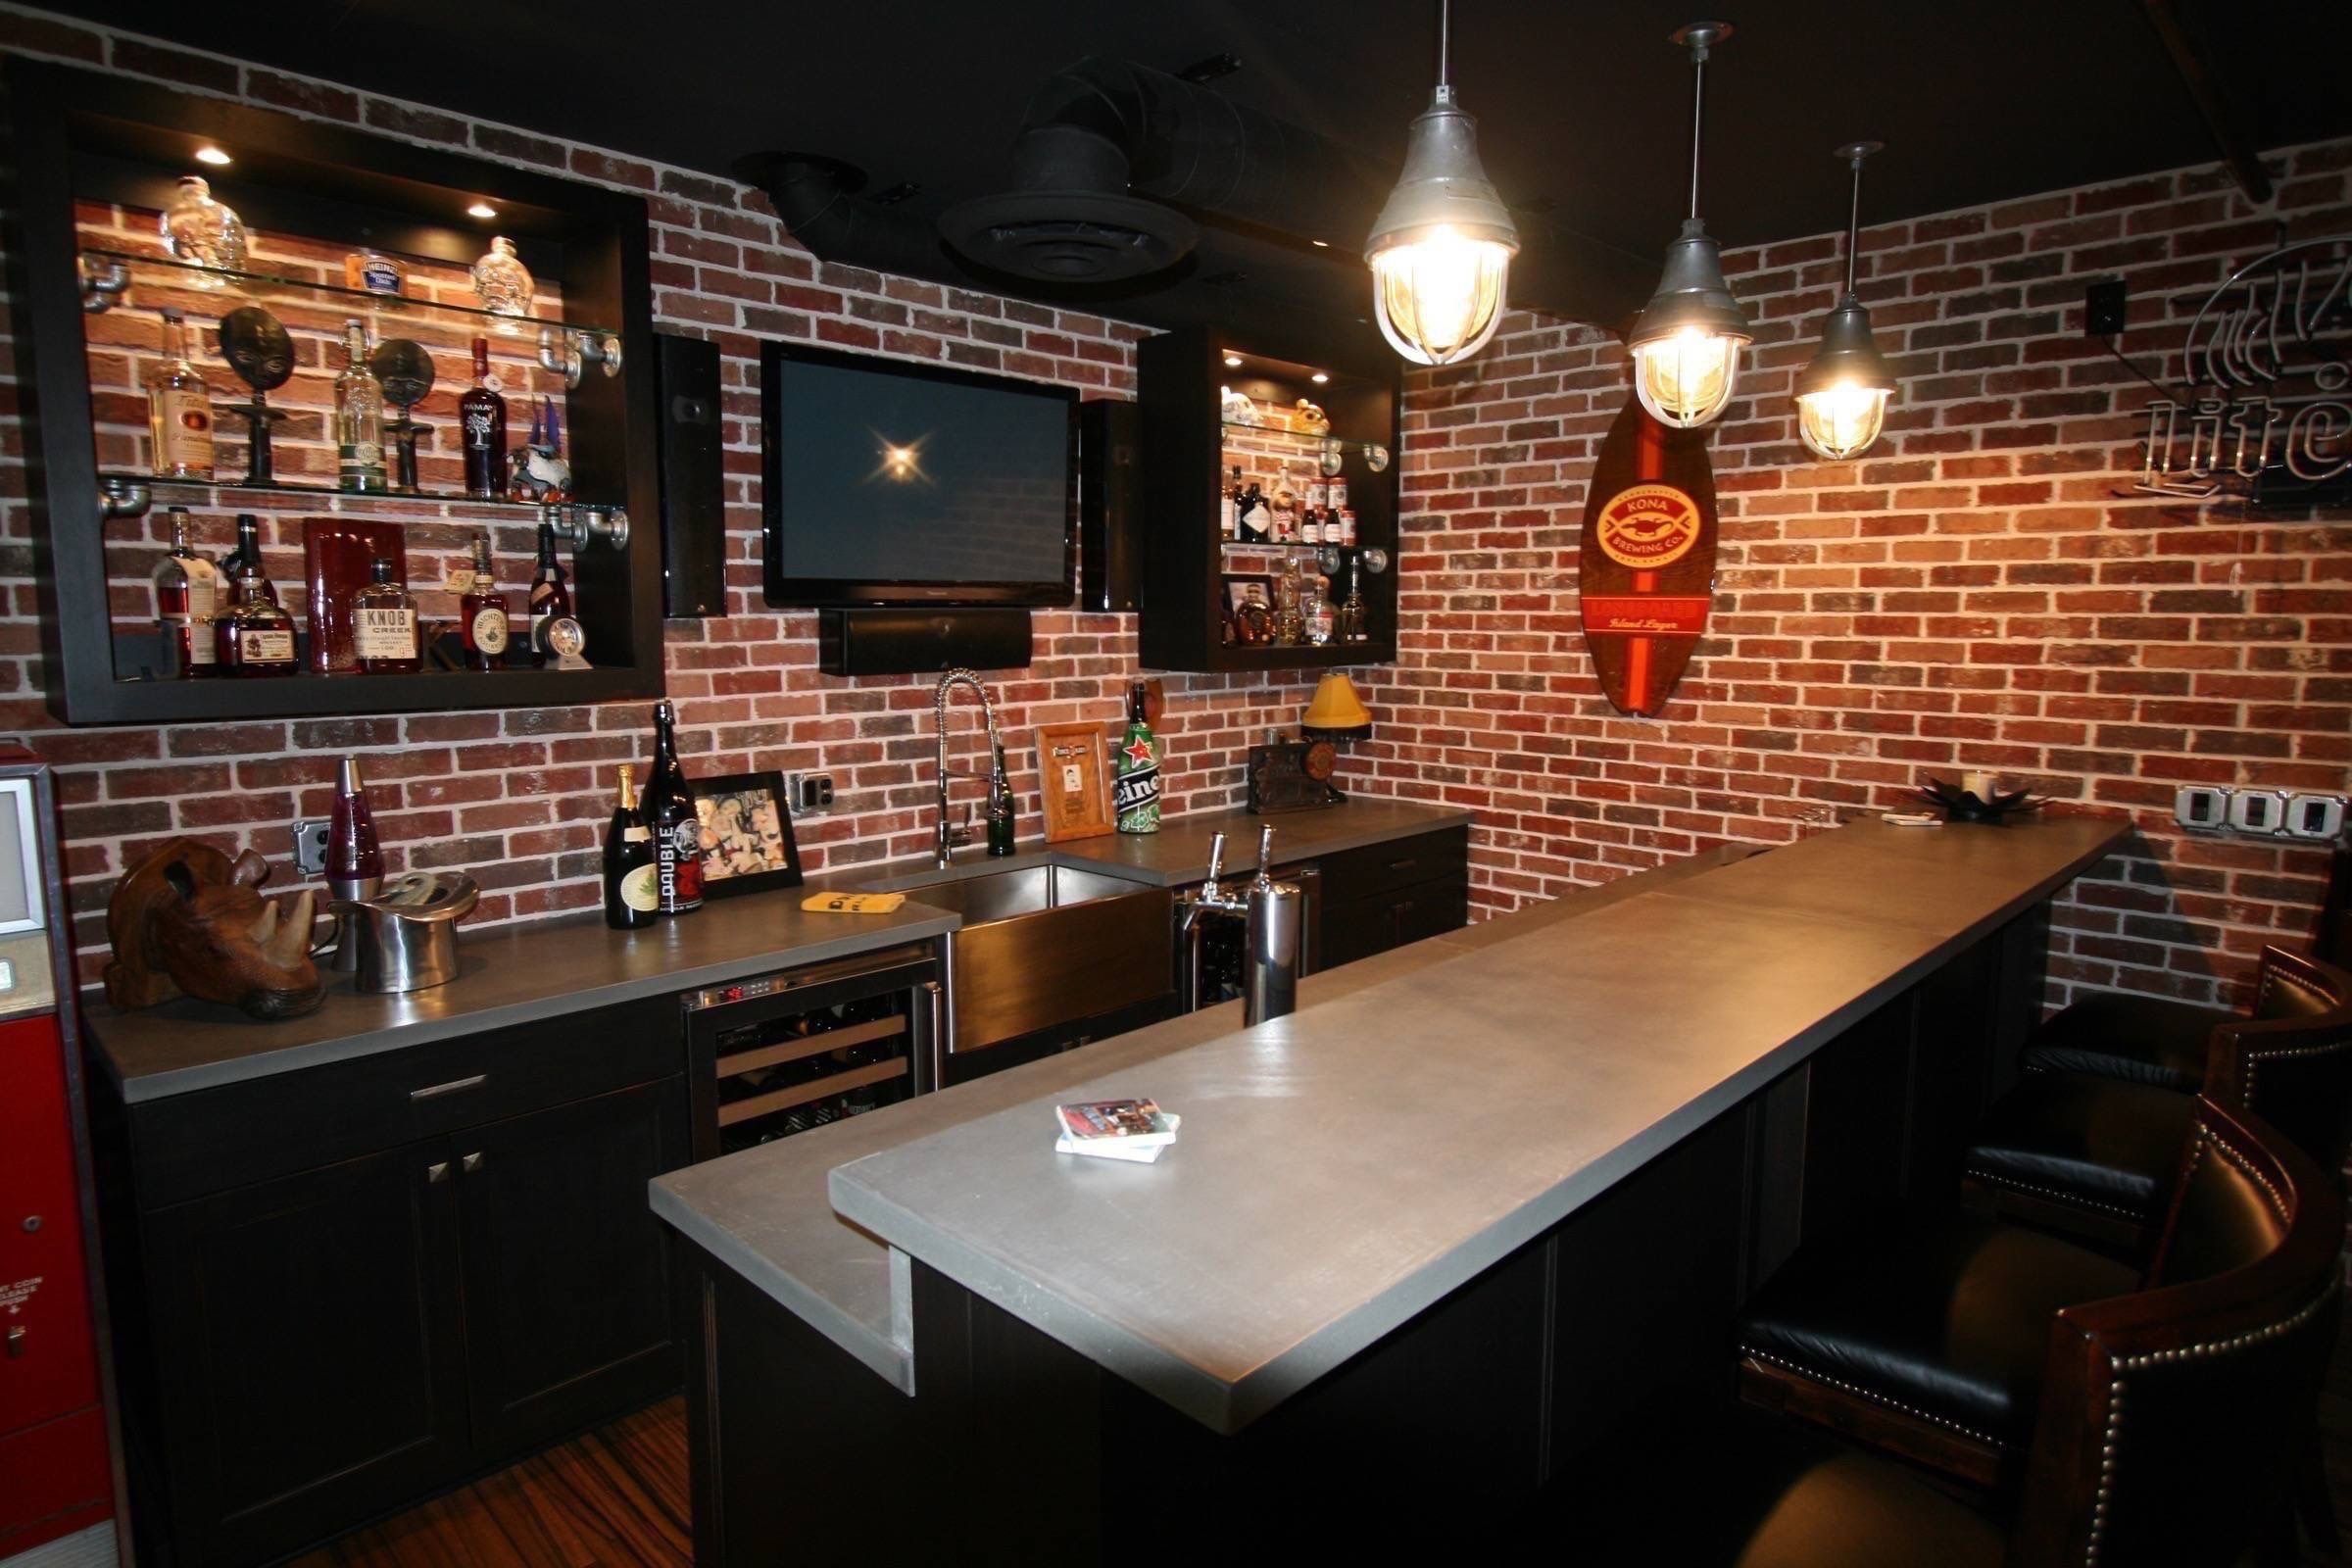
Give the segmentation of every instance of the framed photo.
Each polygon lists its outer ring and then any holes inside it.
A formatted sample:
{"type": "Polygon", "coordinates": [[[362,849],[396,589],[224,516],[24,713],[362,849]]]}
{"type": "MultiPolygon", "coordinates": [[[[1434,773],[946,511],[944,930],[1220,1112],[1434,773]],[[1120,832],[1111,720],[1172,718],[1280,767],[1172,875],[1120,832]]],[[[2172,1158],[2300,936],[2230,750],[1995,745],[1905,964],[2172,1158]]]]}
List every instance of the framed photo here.
{"type": "Polygon", "coordinates": [[[1072,723],[1038,727],[1036,741],[1047,842],[1052,843],[1104,835],[1114,831],[1102,727],[1099,723],[1072,723]]]}
{"type": "Polygon", "coordinates": [[[782,774],[769,771],[693,780],[703,847],[705,895],[712,898],[802,885],[803,875],[782,774]]]}
{"type": "Polygon", "coordinates": [[[1252,604],[1270,611],[1273,598],[1271,577],[1264,575],[1228,575],[1223,578],[1228,608],[1238,614],[1248,606],[1252,604]]]}

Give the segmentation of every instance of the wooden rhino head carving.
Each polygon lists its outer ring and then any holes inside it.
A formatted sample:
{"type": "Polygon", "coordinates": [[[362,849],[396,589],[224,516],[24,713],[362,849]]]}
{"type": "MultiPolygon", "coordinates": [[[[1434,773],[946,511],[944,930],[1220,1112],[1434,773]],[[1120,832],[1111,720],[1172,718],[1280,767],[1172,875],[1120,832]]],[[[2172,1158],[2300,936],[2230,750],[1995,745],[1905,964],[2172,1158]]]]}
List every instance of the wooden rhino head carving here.
{"type": "Polygon", "coordinates": [[[268,862],[248,850],[232,860],[219,849],[181,838],[157,849],[125,875],[109,904],[108,928],[115,955],[104,974],[110,1003],[125,1009],[152,1005],[180,994],[238,1007],[259,1020],[300,1016],[321,1004],[324,989],[309,954],[316,894],[307,890],[289,901],[265,902],[258,890],[270,871],[268,862]]]}

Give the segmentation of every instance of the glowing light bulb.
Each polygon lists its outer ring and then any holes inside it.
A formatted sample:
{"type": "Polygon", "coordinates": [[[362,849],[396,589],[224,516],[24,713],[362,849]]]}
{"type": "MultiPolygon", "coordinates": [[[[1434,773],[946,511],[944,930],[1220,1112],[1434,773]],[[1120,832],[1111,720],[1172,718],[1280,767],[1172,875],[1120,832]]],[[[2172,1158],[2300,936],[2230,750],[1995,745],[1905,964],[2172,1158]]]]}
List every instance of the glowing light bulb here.
{"type": "Polygon", "coordinates": [[[197,161],[215,167],[225,167],[232,163],[231,155],[217,146],[208,144],[198,148],[193,154],[197,161]]]}
{"type": "Polygon", "coordinates": [[[1842,381],[1797,397],[1800,436],[1807,447],[1821,457],[1835,461],[1855,457],[1876,441],[1883,427],[1889,390],[1853,381],[1842,381]]]}
{"type": "Polygon", "coordinates": [[[1443,225],[1387,248],[1371,258],[1378,323],[1391,345],[1406,359],[1425,365],[1446,365],[1479,352],[1494,335],[1504,303],[1508,269],[1514,247],[1493,240],[1470,238],[1443,225]]]}
{"type": "Polygon", "coordinates": [[[1734,335],[1687,327],[1670,335],[1634,346],[1636,391],[1643,407],[1664,424],[1686,428],[1701,425],[1716,417],[1729,402],[1737,381],[1740,350],[1746,339],[1734,335]]]}

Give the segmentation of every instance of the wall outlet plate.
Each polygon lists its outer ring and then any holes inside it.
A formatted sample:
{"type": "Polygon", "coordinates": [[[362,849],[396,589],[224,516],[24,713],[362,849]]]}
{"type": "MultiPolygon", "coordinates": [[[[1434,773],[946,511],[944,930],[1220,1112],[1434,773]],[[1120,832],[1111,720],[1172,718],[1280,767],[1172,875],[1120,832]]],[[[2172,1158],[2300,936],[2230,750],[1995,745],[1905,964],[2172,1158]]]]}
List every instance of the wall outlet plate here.
{"type": "Polygon", "coordinates": [[[2119,336],[2125,331],[2128,300],[2128,286],[2123,279],[2108,279],[2089,283],[2085,290],[2084,333],[2098,336],[2119,336]]]}
{"type": "Polygon", "coordinates": [[[2287,798],[2281,791],[2247,790],[2234,793],[2230,805],[2230,825],[2239,832],[2261,835],[2274,835],[2281,832],[2286,821],[2287,798]]]}
{"type": "Polygon", "coordinates": [[[322,875],[326,858],[331,824],[328,819],[298,819],[293,826],[294,855],[297,870],[312,876],[322,875]]]}
{"type": "Polygon", "coordinates": [[[2209,786],[2183,786],[2176,794],[2176,822],[2184,827],[2221,831],[2229,825],[2231,791],[2226,788],[2209,786]]]}
{"type": "Polygon", "coordinates": [[[2303,793],[2290,796],[2282,831],[2288,836],[2305,841],[2328,841],[2340,836],[2345,824],[2347,806],[2345,797],[2303,793]]]}
{"type": "Polygon", "coordinates": [[[785,778],[791,813],[798,816],[830,810],[835,801],[834,781],[829,773],[792,773],[785,778]]]}

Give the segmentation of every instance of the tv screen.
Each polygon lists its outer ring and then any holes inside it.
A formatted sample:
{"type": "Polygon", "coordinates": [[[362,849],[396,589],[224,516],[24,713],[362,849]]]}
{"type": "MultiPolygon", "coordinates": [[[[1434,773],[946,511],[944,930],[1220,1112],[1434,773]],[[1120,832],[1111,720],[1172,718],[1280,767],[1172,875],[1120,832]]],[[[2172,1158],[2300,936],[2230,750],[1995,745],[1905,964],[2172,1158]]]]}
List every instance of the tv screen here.
{"type": "Polygon", "coordinates": [[[1076,393],[1067,389],[923,365],[905,364],[768,342],[762,356],[763,494],[766,600],[776,607],[983,604],[1060,606],[1071,603],[1076,520],[1076,393]]]}

